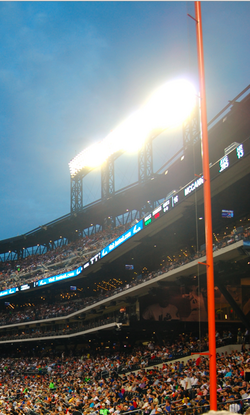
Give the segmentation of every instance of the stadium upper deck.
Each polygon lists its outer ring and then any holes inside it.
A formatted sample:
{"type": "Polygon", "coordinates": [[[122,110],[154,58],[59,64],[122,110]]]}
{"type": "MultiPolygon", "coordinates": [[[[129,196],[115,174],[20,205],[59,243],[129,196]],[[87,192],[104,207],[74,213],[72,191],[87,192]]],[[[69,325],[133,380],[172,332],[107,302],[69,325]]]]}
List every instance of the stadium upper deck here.
{"type": "MultiPolygon", "coordinates": [[[[203,204],[203,194],[202,190],[203,178],[201,176],[195,179],[162,203],[153,211],[108,245],[98,245],[104,249],[95,251],[92,258],[87,259],[83,257],[77,269],[72,268],[67,274],[58,272],[56,276],[37,279],[26,281],[16,289],[12,284],[11,289],[0,292],[1,297],[21,291],[36,289],[55,282],[61,282],[65,279],[78,279],[95,273],[126,253],[138,246],[137,261],[140,254],[142,244],[145,252],[145,245],[157,247],[156,242],[161,236],[153,237],[167,227],[174,227],[173,235],[162,243],[158,244],[165,251],[171,252],[176,251],[182,246],[184,239],[184,233],[186,229],[186,239],[185,244],[190,246],[204,243],[204,228],[196,225],[195,221],[202,218],[203,204]],[[194,241],[194,237],[198,230],[197,241],[194,241]]],[[[236,215],[237,221],[249,211],[247,192],[248,180],[244,176],[248,171],[250,147],[249,139],[239,145],[211,167],[211,183],[213,199],[212,199],[214,222],[214,231],[225,222],[224,215],[236,215]],[[245,178],[242,184],[242,177],[245,178]],[[244,191],[242,186],[246,186],[244,191]]]]}

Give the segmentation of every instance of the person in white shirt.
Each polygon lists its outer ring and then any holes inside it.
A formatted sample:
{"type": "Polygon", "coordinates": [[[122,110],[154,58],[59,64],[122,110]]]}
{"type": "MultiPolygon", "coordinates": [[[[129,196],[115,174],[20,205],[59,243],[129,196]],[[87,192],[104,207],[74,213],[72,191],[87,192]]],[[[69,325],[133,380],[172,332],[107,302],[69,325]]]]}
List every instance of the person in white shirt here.
{"type": "Polygon", "coordinates": [[[191,377],[191,382],[192,386],[193,386],[197,385],[198,381],[198,378],[194,376],[191,377]]]}

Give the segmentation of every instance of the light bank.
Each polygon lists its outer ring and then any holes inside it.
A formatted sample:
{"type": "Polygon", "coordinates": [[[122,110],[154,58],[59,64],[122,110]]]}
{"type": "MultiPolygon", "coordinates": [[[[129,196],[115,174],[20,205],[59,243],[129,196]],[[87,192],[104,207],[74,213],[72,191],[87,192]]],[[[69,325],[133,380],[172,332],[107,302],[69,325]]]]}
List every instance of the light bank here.
{"type": "Polygon", "coordinates": [[[94,169],[102,164],[112,155],[120,151],[125,152],[136,152],[144,145],[145,141],[154,135],[158,134],[166,129],[176,128],[184,122],[192,112],[196,102],[197,94],[193,85],[188,81],[184,79],[178,79],[166,83],[155,91],[152,94],[143,106],[132,114],[123,122],[113,130],[102,140],[93,144],[81,152],[69,162],[70,175],[73,177],[84,168],[94,169]]]}

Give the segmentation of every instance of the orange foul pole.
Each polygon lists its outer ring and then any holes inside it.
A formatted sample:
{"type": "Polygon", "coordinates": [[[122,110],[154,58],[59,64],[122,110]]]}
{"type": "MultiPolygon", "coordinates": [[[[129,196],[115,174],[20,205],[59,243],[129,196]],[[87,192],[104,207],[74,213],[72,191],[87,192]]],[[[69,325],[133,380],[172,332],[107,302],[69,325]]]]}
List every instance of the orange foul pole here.
{"type": "Polygon", "coordinates": [[[210,381],[210,409],[217,411],[217,392],[216,369],[216,353],[215,320],[214,280],[213,251],[212,226],[211,197],[209,161],[209,150],[208,143],[207,120],[205,82],[204,62],[203,49],[202,27],[201,10],[201,6],[199,1],[195,1],[195,8],[196,30],[197,40],[198,62],[199,69],[200,89],[201,123],[202,135],[202,154],[203,166],[204,188],[204,203],[205,225],[206,249],[207,286],[208,318],[209,350],[210,360],[209,358],[210,381]]]}

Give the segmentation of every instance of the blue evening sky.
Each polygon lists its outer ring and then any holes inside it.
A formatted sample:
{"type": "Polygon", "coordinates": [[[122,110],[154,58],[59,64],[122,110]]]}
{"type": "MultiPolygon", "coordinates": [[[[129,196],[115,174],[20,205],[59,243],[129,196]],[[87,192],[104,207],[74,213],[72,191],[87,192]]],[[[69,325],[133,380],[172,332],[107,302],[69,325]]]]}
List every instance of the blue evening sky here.
{"type": "MultiPolygon", "coordinates": [[[[194,15],[194,2],[188,2],[43,2],[2,2],[0,6],[0,134],[1,143],[0,162],[0,240],[24,233],[68,213],[70,209],[70,178],[68,164],[73,157],[91,143],[103,138],[132,112],[139,107],[158,86],[176,77],[187,77],[197,84],[197,69],[195,23],[186,14],[194,15]]],[[[250,2],[214,2],[201,2],[203,29],[208,121],[249,84],[250,53],[250,2]]],[[[136,157],[122,157],[120,162],[116,162],[116,189],[136,180],[136,157]]],[[[167,144],[159,139],[155,144],[155,172],[181,144],[181,136],[179,131],[175,141],[172,135],[167,144]]],[[[100,197],[100,173],[90,173],[84,185],[84,204],[100,197]]]]}

